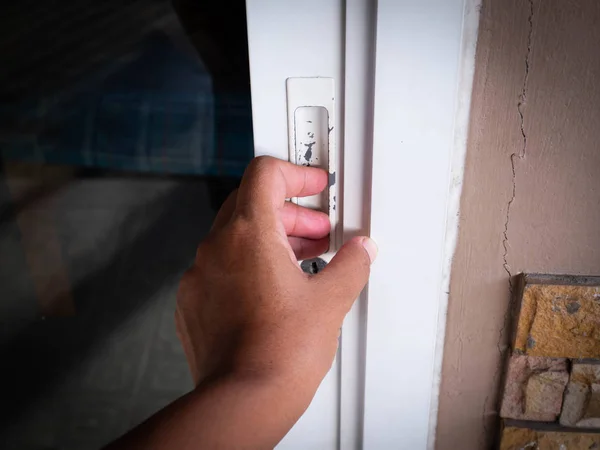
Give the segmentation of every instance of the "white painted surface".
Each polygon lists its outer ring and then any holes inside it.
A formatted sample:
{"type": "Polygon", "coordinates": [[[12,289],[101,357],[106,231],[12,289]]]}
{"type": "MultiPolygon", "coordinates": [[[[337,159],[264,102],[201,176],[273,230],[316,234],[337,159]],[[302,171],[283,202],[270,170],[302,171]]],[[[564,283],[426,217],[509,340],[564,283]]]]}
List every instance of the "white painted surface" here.
{"type": "MultiPolygon", "coordinates": [[[[455,145],[454,125],[456,116],[464,5],[462,0],[378,0],[376,47],[376,66],[371,231],[381,250],[372,271],[369,288],[365,401],[364,448],[377,450],[390,448],[425,449],[434,439],[429,439],[430,425],[435,429],[435,419],[430,416],[432,405],[437,405],[439,366],[436,356],[439,323],[445,323],[446,296],[440,294],[447,284],[445,278],[455,243],[445,246],[444,238],[455,239],[455,231],[446,229],[446,216],[459,213],[457,203],[447,206],[452,158],[455,145]]],[[[456,176],[462,179],[462,166],[458,166],[456,176]]]]}
{"type": "Polygon", "coordinates": [[[338,207],[344,239],[370,231],[380,247],[380,254],[373,268],[368,294],[369,306],[364,292],[345,320],[338,357],[306,413],[277,448],[282,449],[423,449],[433,446],[442,351],[450,264],[455,245],[458,208],[464,160],[479,0],[458,0],[379,0],[378,5],[371,0],[247,0],[254,131],[256,152],[288,160],[288,131],[285,84],[287,77],[330,77],[335,79],[337,156],[339,190],[338,207]],[[373,101],[375,126],[373,139],[373,101]]]}
{"type": "MultiPolygon", "coordinates": [[[[342,76],[342,3],[338,0],[308,0],[304,1],[280,0],[246,0],[247,11],[255,154],[274,156],[283,159],[288,160],[288,133],[286,99],[286,80],[291,77],[329,77],[339,81],[342,76]]],[[[339,432],[339,408],[340,366],[338,357],[330,372],[323,381],[309,409],[279,445],[277,449],[321,449],[326,450],[338,448],[339,432]]],[[[340,130],[341,124],[338,114],[335,121],[335,127],[340,130]]],[[[341,93],[340,84],[336,84],[336,99],[341,93]]]]}

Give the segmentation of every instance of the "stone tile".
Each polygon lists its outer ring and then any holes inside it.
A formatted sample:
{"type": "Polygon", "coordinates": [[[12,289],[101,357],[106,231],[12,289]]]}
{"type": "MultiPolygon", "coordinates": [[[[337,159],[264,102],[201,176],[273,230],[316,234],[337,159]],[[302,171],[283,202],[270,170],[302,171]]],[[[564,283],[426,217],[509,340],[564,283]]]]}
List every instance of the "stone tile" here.
{"type": "Polygon", "coordinates": [[[591,450],[600,449],[600,434],[547,431],[536,430],[524,428],[507,427],[503,429],[500,447],[500,450],[591,450]]]}
{"type": "Polygon", "coordinates": [[[515,350],[531,356],[537,356],[560,357],[578,359],[589,358],[600,358],[600,294],[600,286],[582,286],[547,284],[529,284],[524,288],[514,346],[515,350]]]}
{"type": "Polygon", "coordinates": [[[580,364],[574,363],[569,381],[565,394],[563,408],[560,417],[560,421],[561,425],[567,426],[589,428],[600,428],[600,365],[590,364],[580,364]]]}
{"type": "Polygon", "coordinates": [[[568,380],[567,360],[539,357],[532,357],[524,355],[512,355],[508,367],[500,415],[504,418],[552,422],[557,419],[561,411],[564,390],[568,380]]]}

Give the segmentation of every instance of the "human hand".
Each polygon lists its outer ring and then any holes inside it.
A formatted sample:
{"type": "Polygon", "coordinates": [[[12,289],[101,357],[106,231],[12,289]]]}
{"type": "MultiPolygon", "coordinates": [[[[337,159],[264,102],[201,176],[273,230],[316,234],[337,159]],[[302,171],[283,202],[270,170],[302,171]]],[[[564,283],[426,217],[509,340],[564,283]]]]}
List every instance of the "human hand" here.
{"type": "Polygon", "coordinates": [[[306,391],[306,408],[319,384],[331,366],[337,349],[339,331],[344,318],[368,280],[371,263],[377,252],[375,244],[367,237],[353,238],[342,247],[326,268],[316,275],[304,274],[296,260],[318,256],[327,250],[330,227],[328,215],[286,202],[286,198],[313,195],[324,190],[328,182],[327,173],[321,169],[298,166],[269,157],[261,157],[253,160],[247,170],[238,191],[232,193],[219,211],[209,236],[199,245],[194,265],[183,277],[178,294],[176,317],[177,329],[196,384],[206,379],[234,373],[252,376],[279,377],[288,381],[303,381],[297,389],[306,391]]]}
{"type": "Polygon", "coordinates": [[[377,252],[375,245],[368,237],[354,238],[344,245],[328,265],[317,275],[308,275],[301,271],[296,260],[315,257],[327,250],[330,224],[327,215],[286,202],[286,198],[313,195],[322,191],[328,183],[327,173],[319,169],[299,166],[263,156],[252,161],[244,176],[239,191],[231,195],[220,210],[208,238],[199,245],[194,266],[183,276],[178,295],[175,323],[197,386],[110,445],[110,449],[144,448],[150,450],[207,448],[261,450],[275,447],[309,405],[318,386],[330,367],[336,353],[339,330],[345,315],[367,281],[371,263],[377,252]]]}

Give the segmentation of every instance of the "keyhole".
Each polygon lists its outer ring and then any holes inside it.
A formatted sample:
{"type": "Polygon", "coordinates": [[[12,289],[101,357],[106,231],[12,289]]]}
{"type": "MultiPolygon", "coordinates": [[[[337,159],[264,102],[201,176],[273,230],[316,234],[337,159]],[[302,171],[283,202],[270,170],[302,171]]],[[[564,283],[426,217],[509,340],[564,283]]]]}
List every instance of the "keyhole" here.
{"type": "Polygon", "coordinates": [[[301,265],[301,269],[306,273],[312,275],[318,274],[320,272],[324,269],[327,263],[321,258],[313,258],[315,259],[306,260],[302,261],[301,265]]]}
{"type": "Polygon", "coordinates": [[[318,273],[319,270],[316,262],[313,261],[311,264],[311,271],[310,269],[311,274],[315,274],[318,273]]]}

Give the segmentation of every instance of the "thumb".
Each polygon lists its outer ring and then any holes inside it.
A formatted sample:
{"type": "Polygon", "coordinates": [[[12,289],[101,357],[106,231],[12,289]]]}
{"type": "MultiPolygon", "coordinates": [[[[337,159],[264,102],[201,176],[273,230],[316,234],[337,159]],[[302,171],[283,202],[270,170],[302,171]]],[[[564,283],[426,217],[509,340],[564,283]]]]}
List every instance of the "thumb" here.
{"type": "Polygon", "coordinates": [[[368,237],[354,237],[343,245],[331,261],[317,276],[324,289],[341,302],[349,309],[368,281],[371,263],[375,260],[378,250],[374,241],[368,237]]]}

